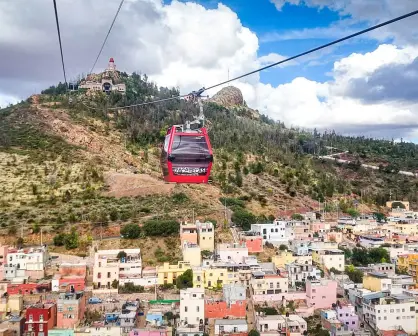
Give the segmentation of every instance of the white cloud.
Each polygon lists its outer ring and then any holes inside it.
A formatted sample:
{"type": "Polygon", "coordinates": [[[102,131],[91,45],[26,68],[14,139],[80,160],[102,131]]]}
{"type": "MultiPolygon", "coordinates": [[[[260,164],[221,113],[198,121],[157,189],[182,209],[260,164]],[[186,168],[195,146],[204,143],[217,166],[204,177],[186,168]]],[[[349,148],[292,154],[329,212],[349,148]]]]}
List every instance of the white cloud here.
{"type": "MultiPolygon", "coordinates": [[[[358,99],[350,97],[353,80],[360,78],[372,79],[376,72],[385,67],[395,67],[399,65],[411,65],[418,56],[418,48],[411,47],[405,48],[397,48],[392,45],[382,45],[373,52],[365,54],[353,54],[335,63],[332,73],[333,81],[321,83],[302,78],[297,78],[290,83],[274,87],[270,85],[258,84],[254,89],[256,98],[252,101],[246,100],[250,105],[254,104],[260,111],[274,118],[283,121],[289,125],[295,125],[308,128],[316,127],[321,129],[332,128],[351,131],[356,128],[362,131],[390,126],[397,127],[409,132],[408,125],[412,129],[417,128],[418,106],[418,101],[398,100],[388,100],[384,98],[371,104],[367,104],[358,99]]],[[[403,91],[402,83],[398,83],[403,91]]]]}
{"type": "MultiPolygon", "coordinates": [[[[343,17],[340,21],[335,23],[328,27],[305,29],[288,32],[284,34],[273,32],[266,35],[263,39],[267,41],[275,41],[285,39],[328,38],[333,38],[341,36],[349,35],[351,30],[358,28],[359,23],[365,23],[368,25],[372,25],[383,22],[416,10],[416,2],[412,0],[380,1],[379,0],[270,0],[280,12],[285,4],[296,6],[304,5],[309,7],[321,9],[325,7],[337,12],[343,17]],[[339,33],[345,29],[345,33],[341,34],[339,33]],[[353,24],[357,26],[353,28],[353,24]]],[[[391,39],[395,39],[396,43],[405,45],[413,43],[418,44],[418,35],[415,30],[410,28],[418,25],[418,14],[402,21],[386,26],[362,36],[372,38],[382,42],[391,39]]]]}
{"type": "MultiPolygon", "coordinates": [[[[232,78],[270,63],[282,60],[284,56],[274,53],[258,56],[259,40],[255,33],[243,26],[236,14],[227,6],[219,4],[217,8],[209,10],[198,4],[174,1],[167,6],[160,0],[128,0],[124,5],[98,64],[98,71],[105,66],[109,57],[114,57],[119,68],[128,72],[139,71],[146,73],[161,86],[179,86],[182,94],[226,80],[228,75],[232,78]]],[[[367,132],[376,128],[401,127],[398,135],[409,131],[408,125],[415,127],[418,111],[417,103],[398,96],[396,100],[374,99],[372,103],[363,101],[353,89],[353,79],[371,78],[375,87],[379,89],[377,72],[392,66],[412,65],[418,51],[413,47],[402,48],[386,45],[367,55],[355,54],[335,62],[331,81],[322,83],[303,78],[296,78],[291,82],[276,87],[261,83],[259,74],[255,74],[233,84],[241,89],[248,104],[266,114],[289,125],[296,125],[304,127],[333,128],[344,131],[361,130],[367,132]]],[[[8,102],[7,97],[19,97],[24,100],[29,95],[61,80],[62,76],[52,5],[48,1],[27,2],[25,11],[15,2],[5,4],[0,2],[0,89],[0,105],[8,102]]],[[[75,2],[68,0],[60,0],[58,8],[60,17],[64,51],[69,77],[89,70],[118,6],[113,2],[95,0],[75,2]]],[[[401,88],[404,78],[395,75],[401,88]]],[[[329,0],[310,0],[318,5],[329,0]]],[[[414,68],[408,68],[409,73],[414,74],[414,68]]],[[[220,88],[208,92],[211,96],[220,88]]]]}
{"type": "Polygon", "coordinates": [[[17,97],[5,95],[1,95],[0,93],[0,108],[2,108],[6,107],[10,104],[15,104],[19,102],[20,101],[17,97]]]}

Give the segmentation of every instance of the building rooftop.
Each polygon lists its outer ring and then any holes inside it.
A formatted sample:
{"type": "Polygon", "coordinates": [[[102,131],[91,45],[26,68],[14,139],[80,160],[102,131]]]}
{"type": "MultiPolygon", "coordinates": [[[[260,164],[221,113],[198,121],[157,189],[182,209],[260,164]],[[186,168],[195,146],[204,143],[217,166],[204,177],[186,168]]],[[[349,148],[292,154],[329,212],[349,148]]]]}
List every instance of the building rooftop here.
{"type": "Polygon", "coordinates": [[[243,319],[216,319],[215,321],[215,325],[247,325],[247,321],[243,319]]]}

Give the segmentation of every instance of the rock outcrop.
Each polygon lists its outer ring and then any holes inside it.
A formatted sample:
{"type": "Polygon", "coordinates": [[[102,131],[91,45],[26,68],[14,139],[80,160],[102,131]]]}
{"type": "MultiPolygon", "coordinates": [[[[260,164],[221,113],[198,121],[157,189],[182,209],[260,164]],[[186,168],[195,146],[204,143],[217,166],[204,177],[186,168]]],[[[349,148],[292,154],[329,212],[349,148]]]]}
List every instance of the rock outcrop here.
{"type": "Polygon", "coordinates": [[[239,106],[243,106],[244,105],[244,101],[243,96],[241,90],[233,86],[229,86],[222,89],[211,98],[210,97],[209,101],[225,107],[228,108],[239,106]]]}

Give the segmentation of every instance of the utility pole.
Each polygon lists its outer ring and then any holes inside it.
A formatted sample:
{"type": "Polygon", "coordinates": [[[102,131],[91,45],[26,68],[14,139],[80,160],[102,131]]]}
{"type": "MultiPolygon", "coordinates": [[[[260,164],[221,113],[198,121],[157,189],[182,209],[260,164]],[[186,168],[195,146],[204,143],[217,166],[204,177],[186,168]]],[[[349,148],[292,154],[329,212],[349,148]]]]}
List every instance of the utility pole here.
{"type": "Polygon", "coordinates": [[[103,223],[100,223],[100,240],[104,239],[103,238],[103,223]]]}
{"type": "Polygon", "coordinates": [[[40,244],[42,247],[43,243],[43,227],[41,227],[40,230],[40,244]]]}
{"type": "Polygon", "coordinates": [[[23,221],[22,220],[21,231],[21,238],[23,239],[24,225],[23,221]]]}

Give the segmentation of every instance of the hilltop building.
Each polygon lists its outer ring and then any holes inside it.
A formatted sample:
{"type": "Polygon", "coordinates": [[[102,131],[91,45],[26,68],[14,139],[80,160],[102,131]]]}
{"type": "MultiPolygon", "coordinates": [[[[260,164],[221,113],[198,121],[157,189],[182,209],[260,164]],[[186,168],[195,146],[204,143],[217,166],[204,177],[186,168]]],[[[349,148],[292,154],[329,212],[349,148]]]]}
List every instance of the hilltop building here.
{"type": "Polygon", "coordinates": [[[121,82],[120,78],[119,73],[116,69],[116,66],[113,58],[110,58],[107,69],[100,74],[91,74],[87,75],[86,79],[81,81],[79,88],[84,89],[95,91],[100,91],[108,93],[113,92],[117,92],[125,94],[126,90],[126,85],[121,82]]]}

